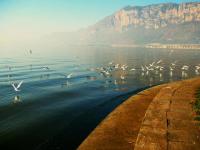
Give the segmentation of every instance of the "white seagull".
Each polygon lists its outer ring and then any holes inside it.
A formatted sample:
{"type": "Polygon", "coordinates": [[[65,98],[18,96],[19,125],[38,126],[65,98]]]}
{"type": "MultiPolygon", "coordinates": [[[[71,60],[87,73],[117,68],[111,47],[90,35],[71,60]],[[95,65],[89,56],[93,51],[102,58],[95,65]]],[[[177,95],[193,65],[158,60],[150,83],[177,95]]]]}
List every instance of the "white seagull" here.
{"type": "Polygon", "coordinates": [[[45,70],[49,70],[49,67],[45,66],[42,66],[44,67],[40,67],[45,70]]]}
{"type": "Polygon", "coordinates": [[[145,69],[142,65],[141,67],[141,70],[144,71],[145,71],[145,69]]]}
{"type": "Polygon", "coordinates": [[[149,66],[152,67],[154,66],[155,62],[151,63],[150,62],[149,66]]]}
{"type": "Polygon", "coordinates": [[[158,64],[160,64],[162,62],[161,58],[157,63],[158,64]]]}
{"type": "Polygon", "coordinates": [[[117,85],[118,84],[116,79],[115,81],[114,79],[114,84],[117,85]]]}
{"type": "Polygon", "coordinates": [[[109,65],[112,65],[113,63],[113,61],[109,62],[109,65]]]}
{"type": "Polygon", "coordinates": [[[174,70],[170,65],[170,71],[173,71],[174,70]]]}
{"type": "Polygon", "coordinates": [[[122,75],[120,76],[121,80],[125,80],[125,77],[122,75]]]}
{"type": "Polygon", "coordinates": [[[23,82],[22,80],[17,86],[13,83],[11,84],[16,92],[21,91],[19,89],[21,86],[23,82]]]}
{"type": "Polygon", "coordinates": [[[196,70],[199,70],[200,68],[200,66],[195,66],[196,70]]]}
{"type": "Polygon", "coordinates": [[[189,66],[185,65],[180,69],[184,70],[188,70],[189,68],[189,66]]]}
{"type": "Polygon", "coordinates": [[[127,65],[122,65],[121,68],[124,72],[128,67],[127,65]]]}
{"type": "Polygon", "coordinates": [[[133,68],[131,69],[129,70],[131,71],[135,71],[137,69],[133,68]]]}
{"type": "Polygon", "coordinates": [[[119,68],[119,64],[116,64],[115,67],[115,69],[118,69],[119,68]]]}
{"type": "Polygon", "coordinates": [[[68,79],[72,77],[73,73],[71,73],[68,75],[67,76],[68,79]]]}
{"type": "Polygon", "coordinates": [[[164,68],[165,67],[160,66],[160,70],[161,72],[164,68]]]}

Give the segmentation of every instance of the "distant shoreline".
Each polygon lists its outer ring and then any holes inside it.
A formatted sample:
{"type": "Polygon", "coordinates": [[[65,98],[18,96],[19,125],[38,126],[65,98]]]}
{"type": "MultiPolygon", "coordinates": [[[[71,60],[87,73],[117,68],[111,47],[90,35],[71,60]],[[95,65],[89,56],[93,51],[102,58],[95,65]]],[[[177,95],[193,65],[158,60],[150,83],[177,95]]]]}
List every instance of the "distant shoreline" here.
{"type": "Polygon", "coordinates": [[[153,43],[151,44],[142,45],[126,44],[112,44],[111,47],[124,48],[135,48],[139,47],[144,48],[152,48],[156,49],[154,48],[161,49],[200,49],[200,44],[163,44],[157,43],[153,43]]]}
{"type": "Polygon", "coordinates": [[[144,47],[149,48],[155,48],[170,49],[200,49],[200,44],[167,44],[153,43],[154,44],[149,44],[144,47]]]}

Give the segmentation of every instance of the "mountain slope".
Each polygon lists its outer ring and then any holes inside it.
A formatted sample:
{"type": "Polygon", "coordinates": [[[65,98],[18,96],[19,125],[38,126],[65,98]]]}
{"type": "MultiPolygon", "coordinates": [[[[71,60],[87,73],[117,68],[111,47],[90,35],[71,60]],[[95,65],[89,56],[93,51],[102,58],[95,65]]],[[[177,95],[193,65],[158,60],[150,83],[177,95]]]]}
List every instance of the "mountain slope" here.
{"type": "Polygon", "coordinates": [[[155,42],[170,43],[200,43],[200,2],[194,2],[192,3],[184,3],[180,4],[170,3],[160,4],[144,6],[135,6],[133,7],[129,6],[122,9],[118,11],[112,15],[105,18],[94,25],[88,28],[88,33],[90,33],[87,39],[88,40],[93,43],[99,42],[102,43],[127,43],[138,44],[155,42]]]}
{"type": "Polygon", "coordinates": [[[170,24],[180,24],[188,22],[200,21],[200,3],[195,2],[197,3],[192,2],[194,3],[184,3],[180,4],[172,3],[157,4],[145,6],[132,6],[134,7],[129,6],[122,9],[118,11],[112,15],[107,17],[93,26],[94,31],[95,30],[99,30],[111,28],[117,30],[121,31],[126,29],[130,27],[135,27],[142,26],[148,29],[151,28],[157,29],[159,28],[168,26],[170,24]]]}
{"type": "Polygon", "coordinates": [[[196,44],[200,43],[200,2],[195,2],[191,3],[180,3],[182,4],[170,3],[159,4],[144,6],[130,6],[126,7],[107,17],[101,20],[95,24],[87,28],[74,33],[57,33],[51,36],[51,43],[60,43],[61,45],[74,44],[113,44],[135,44],[160,43],[172,43],[176,44],[181,43],[196,44]]]}

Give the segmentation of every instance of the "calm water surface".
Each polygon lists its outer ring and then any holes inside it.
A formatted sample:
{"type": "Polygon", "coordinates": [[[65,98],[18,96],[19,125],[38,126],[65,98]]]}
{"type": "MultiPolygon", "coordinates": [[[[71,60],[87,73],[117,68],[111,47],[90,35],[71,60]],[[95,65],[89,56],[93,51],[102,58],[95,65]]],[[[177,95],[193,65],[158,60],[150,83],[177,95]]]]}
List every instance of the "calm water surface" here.
{"type": "Polygon", "coordinates": [[[147,87],[159,84],[193,77],[199,74],[195,69],[196,65],[200,64],[200,51],[196,50],[177,50],[143,49],[99,47],[72,47],[67,49],[61,50],[54,49],[45,53],[35,49],[31,55],[26,51],[16,56],[1,54],[0,59],[0,147],[6,149],[10,148],[36,150],[75,149],[106,115],[130,96],[147,87]],[[163,71],[142,71],[140,66],[147,66],[153,62],[157,62],[161,59],[162,61],[159,65],[164,67],[163,71]],[[18,93],[14,91],[10,83],[18,83],[23,80],[24,81],[18,93]],[[102,75],[98,69],[102,67],[109,68],[110,75],[106,76],[102,75]],[[116,64],[120,66],[125,64],[129,67],[125,70],[119,69],[113,69],[116,64]],[[169,66],[175,61],[176,64],[171,74],[169,66]],[[188,65],[189,69],[183,72],[181,69],[183,65],[188,65]],[[72,72],[71,78],[65,78],[72,72]],[[42,68],[47,66],[49,69],[42,68]],[[124,76],[124,80],[120,79],[124,76]],[[136,69],[131,71],[132,68],[136,69]]]}

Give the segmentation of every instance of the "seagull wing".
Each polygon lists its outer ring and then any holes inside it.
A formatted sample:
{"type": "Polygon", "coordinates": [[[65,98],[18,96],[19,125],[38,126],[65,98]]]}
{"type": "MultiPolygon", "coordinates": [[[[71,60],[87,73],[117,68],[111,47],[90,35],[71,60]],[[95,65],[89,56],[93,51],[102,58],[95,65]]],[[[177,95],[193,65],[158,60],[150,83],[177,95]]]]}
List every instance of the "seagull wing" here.
{"type": "Polygon", "coordinates": [[[22,81],[18,84],[17,89],[20,88],[21,84],[22,86],[23,81],[22,81]]]}
{"type": "Polygon", "coordinates": [[[71,72],[68,76],[67,74],[67,78],[71,78],[72,74],[71,72]]]}
{"type": "Polygon", "coordinates": [[[16,87],[14,83],[10,84],[12,85],[15,90],[16,88],[16,87]]]}
{"type": "Polygon", "coordinates": [[[14,83],[11,84],[15,91],[17,91],[17,89],[14,83]]]}

